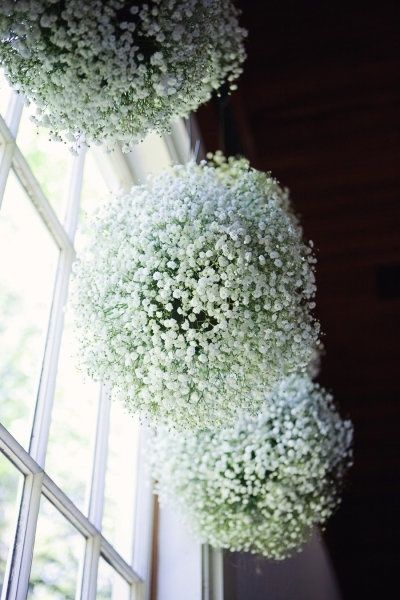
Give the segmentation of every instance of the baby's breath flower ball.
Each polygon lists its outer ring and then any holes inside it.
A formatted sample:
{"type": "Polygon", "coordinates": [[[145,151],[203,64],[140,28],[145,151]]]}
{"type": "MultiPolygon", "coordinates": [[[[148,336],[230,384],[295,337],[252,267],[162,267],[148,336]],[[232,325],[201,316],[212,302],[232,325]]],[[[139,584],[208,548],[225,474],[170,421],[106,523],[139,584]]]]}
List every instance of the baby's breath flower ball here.
{"type": "Polygon", "coordinates": [[[240,407],[256,414],[262,404],[264,393],[284,375],[307,367],[318,337],[318,326],[310,312],[314,305],[314,259],[311,248],[302,241],[302,232],[289,204],[288,195],[270,175],[251,169],[246,160],[226,159],[218,154],[213,165],[191,163],[171,168],[104,206],[92,224],[92,238],[76,266],[75,303],[84,361],[90,374],[97,379],[108,380],[129,408],[178,428],[219,427],[233,422],[240,407]]]}
{"type": "Polygon", "coordinates": [[[126,151],[150,130],[166,132],[172,118],[186,115],[211,97],[211,93],[225,83],[233,90],[245,56],[243,42],[246,32],[238,25],[238,12],[230,0],[150,0],[143,2],[130,0],[0,0],[0,61],[13,85],[38,106],[37,122],[50,128],[53,138],[67,140],[73,148],[81,142],[105,142],[110,148],[119,141],[126,151]]]}
{"type": "Polygon", "coordinates": [[[308,378],[292,376],[281,382],[267,398],[263,412],[257,417],[242,416],[233,428],[216,431],[187,432],[179,435],[160,429],[149,445],[151,466],[161,503],[171,504],[200,541],[233,551],[248,551],[276,559],[287,558],[307,541],[314,526],[323,524],[337,507],[344,476],[351,463],[352,426],[350,421],[343,421],[336,410],[330,395],[308,378]]]}

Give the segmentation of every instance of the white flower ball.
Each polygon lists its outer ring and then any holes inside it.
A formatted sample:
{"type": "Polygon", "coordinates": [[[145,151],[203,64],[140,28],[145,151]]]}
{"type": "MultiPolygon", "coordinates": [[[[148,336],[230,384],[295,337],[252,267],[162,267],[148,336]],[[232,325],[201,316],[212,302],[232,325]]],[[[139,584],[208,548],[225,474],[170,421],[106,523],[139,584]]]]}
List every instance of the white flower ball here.
{"type": "Polygon", "coordinates": [[[315,260],[310,246],[303,243],[301,229],[289,206],[288,195],[270,175],[249,168],[247,161],[231,159],[227,163],[219,153],[213,165],[191,163],[173,167],[104,206],[91,226],[91,241],[75,267],[75,302],[83,359],[89,373],[96,379],[108,381],[131,410],[178,428],[221,427],[233,423],[240,408],[256,414],[263,402],[263,396],[282,376],[307,367],[318,337],[318,325],[311,315],[315,290],[313,267],[315,260]]]}
{"type": "Polygon", "coordinates": [[[170,504],[200,541],[233,551],[248,551],[276,559],[284,559],[300,548],[308,539],[314,526],[324,524],[339,503],[339,493],[347,470],[351,463],[352,426],[350,421],[343,421],[335,409],[331,396],[308,378],[292,376],[280,383],[266,399],[264,410],[257,418],[242,416],[233,428],[219,431],[204,431],[177,435],[160,430],[151,440],[149,447],[150,462],[161,504],[170,504]]]}
{"type": "Polygon", "coordinates": [[[38,106],[37,122],[50,128],[52,137],[67,141],[74,148],[81,143],[102,142],[112,148],[118,141],[126,151],[150,130],[166,132],[173,118],[186,115],[210,98],[211,94],[225,83],[233,90],[245,56],[243,42],[246,32],[238,25],[238,12],[230,0],[149,0],[145,2],[121,0],[1,0],[0,5],[0,62],[12,84],[38,106]]]}

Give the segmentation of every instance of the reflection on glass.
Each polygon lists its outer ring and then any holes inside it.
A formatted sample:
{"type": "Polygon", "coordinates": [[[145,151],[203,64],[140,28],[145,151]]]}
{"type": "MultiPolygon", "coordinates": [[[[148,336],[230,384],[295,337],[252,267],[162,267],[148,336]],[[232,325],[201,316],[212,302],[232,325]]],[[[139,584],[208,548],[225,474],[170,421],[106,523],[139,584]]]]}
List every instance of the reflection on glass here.
{"type": "Polygon", "coordinates": [[[105,559],[101,557],[99,561],[97,589],[96,600],[130,600],[130,587],[126,581],[117,573],[105,559]]]}
{"type": "Polygon", "coordinates": [[[103,533],[121,554],[129,564],[132,559],[132,554],[136,489],[138,442],[138,421],[127,413],[120,403],[114,402],[111,407],[109,448],[107,464],[103,524],[103,533]]]}
{"type": "Polygon", "coordinates": [[[32,566],[29,585],[28,598],[33,600],[74,600],[76,591],[79,566],[84,550],[84,538],[79,533],[46,498],[42,496],[37,527],[32,566]]]}
{"type": "Polygon", "coordinates": [[[11,89],[6,79],[2,69],[0,69],[0,114],[4,119],[8,105],[11,95],[11,89]]]}
{"type": "Polygon", "coordinates": [[[0,420],[24,447],[28,442],[30,419],[34,405],[42,360],[53,289],[58,249],[24,192],[12,171],[8,179],[2,209],[0,213],[0,420]]]}
{"type": "Polygon", "coordinates": [[[50,475],[55,481],[80,509],[84,510],[85,493],[90,474],[92,451],[92,442],[95,431],[97,406],[100,390],[100,386],[89,379],[78,368],[76,340],[74,334],[72,314],[67,310],[59,360],[56,383],[55,396],[46,462],[46,468],[50,475]]]}
{"type": "Polygon", "coordinates": [[[45,128],[38,128],[31,118],[35,113],[35,108],[32,104],[24,108],[18,132],[17,142],[41,187],[61,219],[64,215],[72,164],[73,156],[65,143],[49,140],[49,134],[45,128]]]}
{"type": "Polygon", "coordinates": [[[16,522],[17,510],[18,489],[23,479],[22,475],[16,468],[4,455],[0,453],[0,594],[1,594],[4,578],[8,553],[11,547],[16,522]]]}

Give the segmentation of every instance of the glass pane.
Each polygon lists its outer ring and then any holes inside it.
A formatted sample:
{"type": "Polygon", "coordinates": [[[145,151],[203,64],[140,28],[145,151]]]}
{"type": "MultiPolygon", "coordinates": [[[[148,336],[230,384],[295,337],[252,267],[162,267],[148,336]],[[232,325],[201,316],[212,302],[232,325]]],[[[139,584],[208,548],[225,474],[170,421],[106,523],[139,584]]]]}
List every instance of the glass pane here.
{"type": "MultiPolygon", "coordinates": [[[[100,386],[89,379],[79,367],[78,352],[74,327],[74,315],[67,307],[56,382],[55,398],[46,464],[46,469],[56,482],[82,510],[84,510],[86,486],[89,480],[91,464],[91,445],[95,431],[97,406],[100,390],[100,386]],[[64,455],[64,461],[59,460],[60,453],[64,455]]],[[[92,150],[88,150],[85,159],[81,200],[81,212],[75,246],[79,249],[84,243],[87,224],[86,211],[90,212],[106,194],[106,188],[100,171],[97,166],[92,150]]]]}
{"type": "Polygon", "coordinates": [[[90,212],[92,211],[103,202],[108,193],[108,190],[105,179],[96,159],[95,150],[89,148],[85,157],[84,172],[81,199],[81,203],[85,212],[90,212]]]}
{"type": "Polygon", "coordinates": [[[0,452],[0,596],[2,590],[8,554],[11,548],[16,521],[17,513],[17,503],[19,487],[23,480],[23,476],[9,460],[0,452]]]}
{"type": "Polygon", "coordinates": [[[0,420],[21,443],[26,446],[29,436],[30,417],[34,406],[42,360],[53,290],[56,265],[59,252],[57,247],[13,173],[8,178],[3,205],[0,215],[0,408],[0,420]]]}
{"type": "Polygon", "coordinates": [[[101,387],[88,378],[78,368],[76,340],[74,335],[73,318],[72,314],[67,309],[60,354],[56,383],[55,395],[46,464],[46,470],[55,481],[81,510],[85,509],[85,494],[90,475],[92,451],[92,441],[95,433],[97,405],[101,387]]]}
{"type": "Polygon", "coordinates": [[[131,154],[127,154],[129,160],[133,162],[135,166],[140,168],[140,172],[151,174],[155,174],[170,166],[172,161],[166,144],[162,137],[153,132],[146,136],[146,137],[142,142],[137,145],[131,154]]]}
{"type": "Polygon", "coordinates": [[[106,478],[103,523],[103,533],[121,554],[127,562],[131,563],[132,555],[134,520],[136,493],[137,459],[138,449],[138,420],[128,414],[120,404],[115,402],[111,407],[110,430],[106,478]]]}
{"type": "Polygon", "coordinates": [[[91,214],[101,205],[105,202],[110,193],[107,187],[105,180],[96,160],[94,150],[89,149],[86,154],[85,159],[81,199],[81,209],[78,228],[75,241],[75,246],[78,253],[83,249],[85,242],[85,237],[90,226],[91,214]]]}
{"type": "Polygon", "coordinates": [[[96,600],[129,600],[130,596],[130,586],[111,566],[102,556],[99,561],[97,589],[96,600]]]}
{"type": "Polygon", "coordinates": [[[74,600],[80,562],[83,556],[85,540],[79,533],[46,498],[42,496],[37,527],[32,566],[29,585],[28,598],[38,600],[74,600]]]}
{"type": "Polygon", "coordinates": [[[0,69],[0,114],[4,117],[6,112],[11,95],[11,89],[5,77],[2,69],[0,69]]]}
{"type": "Polygon", "coordinates": [[[46,128],[39,128],[32,122],[31,118],[35,113],[35,108],[32,104],[24,108],[17,137],[17,141],[19,146],[47,197],[62,220],[69,187],[73,156],[66,144],[50,140],[46,128]]]}

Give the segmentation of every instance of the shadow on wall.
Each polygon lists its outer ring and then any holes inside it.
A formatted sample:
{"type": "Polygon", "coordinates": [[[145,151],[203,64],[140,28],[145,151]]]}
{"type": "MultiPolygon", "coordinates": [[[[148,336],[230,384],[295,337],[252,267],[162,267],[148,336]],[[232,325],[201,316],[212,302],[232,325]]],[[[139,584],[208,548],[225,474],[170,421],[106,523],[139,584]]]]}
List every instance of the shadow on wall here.
{"type": "Polygon", "coordinates": [[[300,554],[283,561],[271,561],[249,554],[226,552],[224,556],[224,600],[341,600],[341,596],[329,556],[320,534],[316,532],[300,554]]]}

